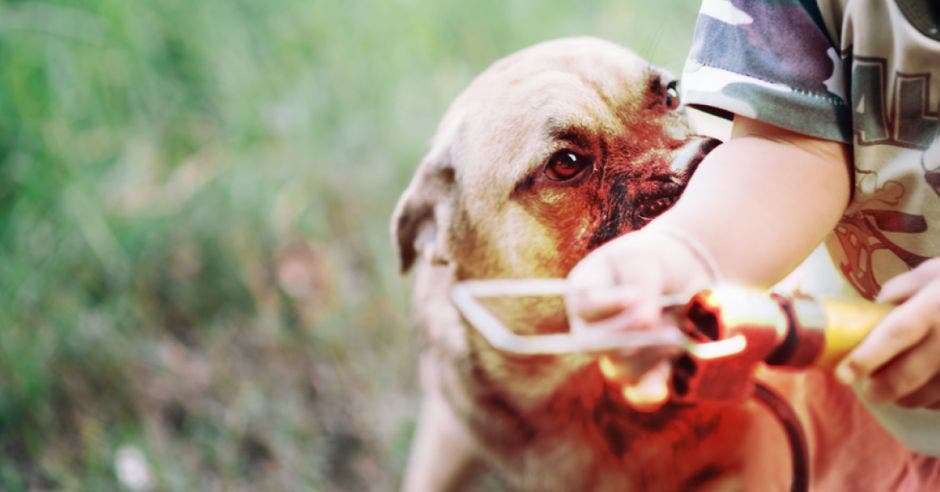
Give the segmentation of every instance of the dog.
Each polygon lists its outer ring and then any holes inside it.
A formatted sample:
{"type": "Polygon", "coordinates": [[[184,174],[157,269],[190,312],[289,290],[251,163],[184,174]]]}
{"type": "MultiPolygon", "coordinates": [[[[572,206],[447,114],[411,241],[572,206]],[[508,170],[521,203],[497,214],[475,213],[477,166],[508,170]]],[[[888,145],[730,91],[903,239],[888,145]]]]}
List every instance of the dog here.
{"type": "MultiPolygon", "coordinates": [[[[625,403],[620,389],[604,381],[594,360],[584,355],[520,356],[497,352],[460,317],[448,298],[453,283],[466,279],[564,277],[586,253],[613,238],[642,227],[676,202],[701,158],[719,142],[694,135],[678,102],[675,78],[623,47],[590,37],[546,41],[501,59],[484,71],[457,97],[443,117],[427,153],[393,212],[391,228],[403,272],[414,271],[413,290],[414,319],[422,344],[420,374],[424,395],[403,488],[407,491],[460,490],[486,470],[511,490],[786,490],[790,480],[789,453],[777,421],[753,404],[723,405],[669,403],[656,412],[638,412],[625,403]]],[[[518,333],[548,333],[568,330],[561,301],[515,299],[511,301],[494,300],[488,305],[518,333]]],[[[801,383],[781,382],[785,392],[805,391],[801,383]]],[[[815,386],[846,393],[828,379],[815,386]]],[[[807,404],[797,411],[815,415],[807,404]]],[[[811,444],[826,443],[813,435],[811,444]]]]}

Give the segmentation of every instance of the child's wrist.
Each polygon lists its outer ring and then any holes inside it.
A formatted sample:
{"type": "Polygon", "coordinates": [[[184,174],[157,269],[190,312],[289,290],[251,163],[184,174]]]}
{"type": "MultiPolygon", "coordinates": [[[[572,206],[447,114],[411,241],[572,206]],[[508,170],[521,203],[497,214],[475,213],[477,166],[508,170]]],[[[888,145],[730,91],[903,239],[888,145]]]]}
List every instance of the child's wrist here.
{"type": "Polygon", "coordinates": [[[690,261],[686,262],[676,262],[674,258],[662,258],[665,267],[674,281],[669,283],[677,286],[676,290],[681,291],[697,290],[718,284],[722,281],[722,275],[716,260],[706,246],[694,236],[679,227],[660,222],[654,222],[642,231],[668,240],[679,248],[690,261]]]}

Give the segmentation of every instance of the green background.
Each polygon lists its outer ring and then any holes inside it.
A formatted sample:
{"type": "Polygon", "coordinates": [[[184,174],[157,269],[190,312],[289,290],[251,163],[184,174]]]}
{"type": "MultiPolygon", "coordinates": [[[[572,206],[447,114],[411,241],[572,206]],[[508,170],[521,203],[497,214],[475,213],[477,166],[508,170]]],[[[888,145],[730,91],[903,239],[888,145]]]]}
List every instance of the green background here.
{"type": "Polygon", "coordinates": [[[388,218],[449,101],[482,69],[503,55],[544,39],[589,34],[613,40],[678,73],[694,27],[695,2],[676,0],[594,1],[433,1],[88,0],[71,2],[0,2],[0,489],[118,490],[134,484],[117,476],[123,456],[137,456],[149,471],[141,484],[157,490],[228,489],[390,490],[397,487],[413,430],[419,392],[414,371],[417,347],[409,325],[407,280],[399,277],[388,235],[388,218]]]}

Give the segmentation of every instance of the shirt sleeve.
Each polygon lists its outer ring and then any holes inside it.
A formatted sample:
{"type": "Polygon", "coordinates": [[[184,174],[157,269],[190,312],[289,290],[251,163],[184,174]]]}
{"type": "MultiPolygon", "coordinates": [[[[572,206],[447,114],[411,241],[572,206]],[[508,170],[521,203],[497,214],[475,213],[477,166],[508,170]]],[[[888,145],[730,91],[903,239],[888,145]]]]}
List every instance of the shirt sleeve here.
{"type": "Polygon", "coordinates": [[[842,59],[829,36],[815,3],[804,0],[704,0],[701,7],[690,52],[682,76],[682,99],[688,105],[719,114],[738,114],[801,133],[829,140],[851,142],[851,122],[849,108],[846,104],[845,76],[842,59]]]}

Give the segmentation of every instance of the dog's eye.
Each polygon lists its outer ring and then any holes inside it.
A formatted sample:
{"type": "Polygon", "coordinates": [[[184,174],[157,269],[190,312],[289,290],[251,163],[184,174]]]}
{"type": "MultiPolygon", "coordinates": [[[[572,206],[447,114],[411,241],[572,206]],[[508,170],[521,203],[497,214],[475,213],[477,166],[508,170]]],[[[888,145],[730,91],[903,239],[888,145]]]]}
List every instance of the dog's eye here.
{"type": "Polygon", "coordinates": [[[591,158],[587,156],[581,155],[569,150],[562,150],[555,153],[551,156],[546,164],[544,172],[545,176],[550,179],[556,181],[563,181],[572,179],[592,164],[591,158]]]}
{"type": "Polygon", "coordinates": [[[679,99],[678,86],[677,81],[670,81],[667,85],[664,97],[664,103],[667,108],[672,109],[676,109],[679,105],[679,99]]]}

